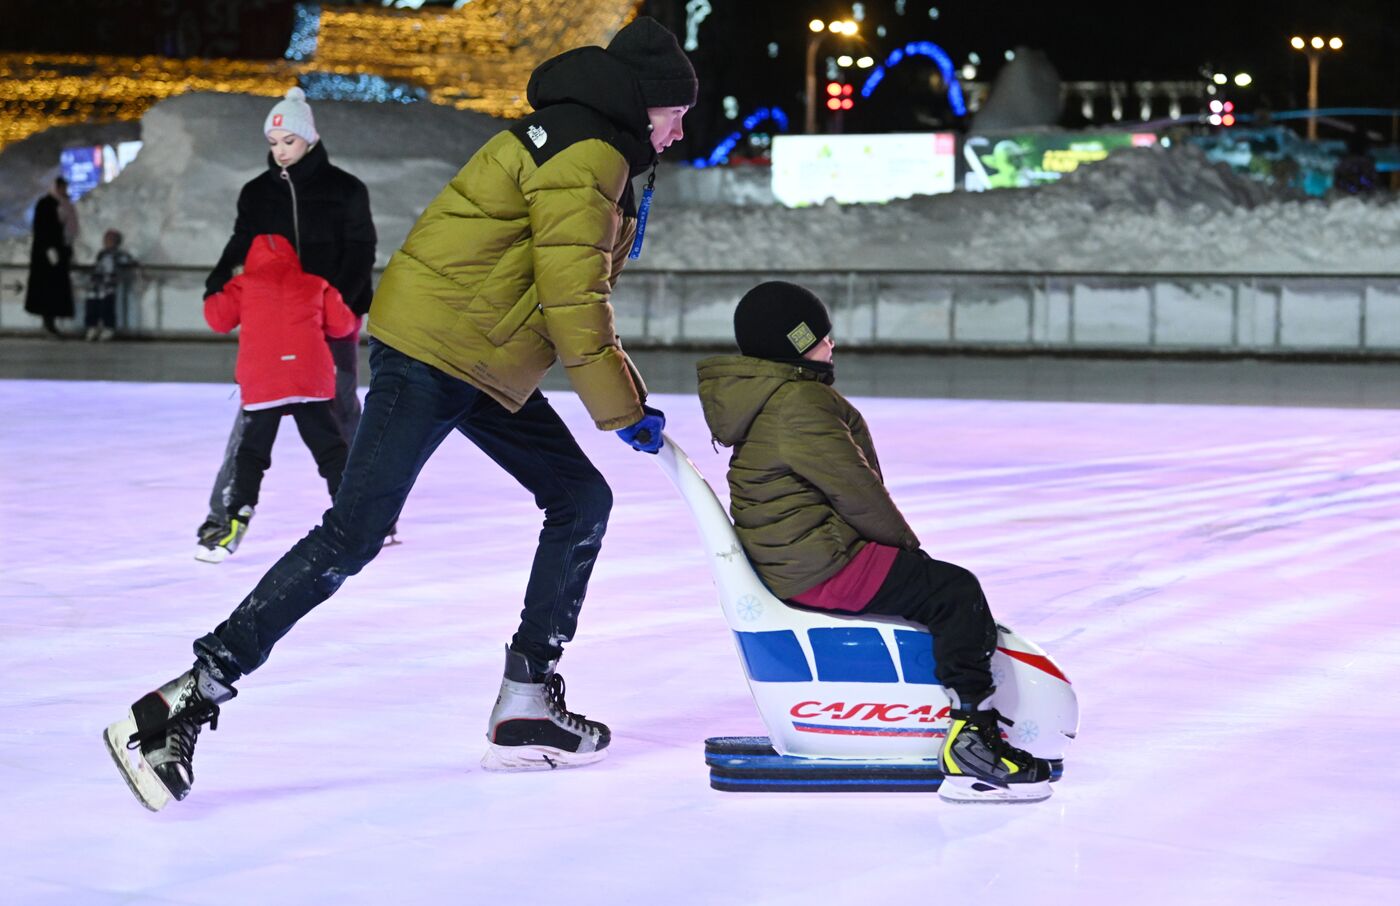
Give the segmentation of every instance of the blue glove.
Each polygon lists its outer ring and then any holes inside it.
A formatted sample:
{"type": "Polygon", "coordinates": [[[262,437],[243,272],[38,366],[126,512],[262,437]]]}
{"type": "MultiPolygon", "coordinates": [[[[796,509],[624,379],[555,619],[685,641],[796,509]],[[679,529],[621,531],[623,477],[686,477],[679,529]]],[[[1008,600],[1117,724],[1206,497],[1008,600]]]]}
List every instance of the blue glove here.
{"type": "Polygon", "coordinates": [[[665,425],[665,414],[658,409],[644,405],[644,416],[634,424],[616,431],[617,435],[635,450],[655,454],[659,451],[663,442],[662,432],[665,425]]]}

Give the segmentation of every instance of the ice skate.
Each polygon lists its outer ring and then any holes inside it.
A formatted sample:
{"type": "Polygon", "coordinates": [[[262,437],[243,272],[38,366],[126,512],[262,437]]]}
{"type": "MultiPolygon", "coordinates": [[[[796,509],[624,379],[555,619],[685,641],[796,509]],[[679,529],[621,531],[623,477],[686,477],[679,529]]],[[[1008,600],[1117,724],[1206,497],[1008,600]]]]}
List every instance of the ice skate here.
{"type": "Polygon", "coordinates": [[[211,526],[210,522],[201,527],[201,535],[200,542],[195,554],[195,559],[202,562],[219,563],[235,552],[242,538],[246,532],[254,511],[251,506],[243,506],[236,515],[231,517],[228,527],[211,526]]]}
{"type": "Polygon", "coordinates": [[[567,710],[564,698],[565,685],[562,677],[551,669],[543,675],[534,674],[525,656],[507,648],[505,674],[488,726],[488,748],[481,765],[488,771],[533,771],[582,766],[601,760],[610,741],[610,732],[606,725],[567,710]]]}
{"type": "Polygon", "coordinates": [[[940,798],[952,802],[1032,802],[1047,799],[1051,794],[1050,781],[1052,769],[1049,763],[1011,745],[1002,738],[999,723],[1011,725],[1012,721],[988,706],[988,698],[968,707],[962,707],[956,692],[948,690],[953,707],[949,710],[950,724],[942,749],[941,764],[945,777],[939,788],[940,798]]]}
{"type": "Polygon", "coordinates": [[[197,668],[185,673],[135,702],[125,718],[110,725],[103,734],[107,748],[133,793],[151,811],[160,811],[173,797],[178,800],[185,798],[193,782],[192,757],[201,725],[208,723],[211,730],[217,729],[220,704],[234,697],[237,691],[215,680],[204,671],[197,668]]]}

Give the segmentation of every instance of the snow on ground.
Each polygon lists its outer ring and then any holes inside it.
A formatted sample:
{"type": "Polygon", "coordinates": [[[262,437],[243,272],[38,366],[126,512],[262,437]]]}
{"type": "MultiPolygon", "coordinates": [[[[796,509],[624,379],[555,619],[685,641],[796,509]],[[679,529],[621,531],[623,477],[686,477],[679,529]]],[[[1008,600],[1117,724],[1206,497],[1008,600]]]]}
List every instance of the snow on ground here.
{"type": "Polygon", "coordinates": [[[669,208],[659,192],[644,262],[654,268],[802,268],[1028,270],[1340,272],[1395,271],[1400,265],[1400,205],[1392,200],[1296,200],[1208,161],[1197,148],[1127,149],[1045,188],[917,197],[884,205],[824,206],[818,209],[756,208],[669,208]]]}
{"type": "MultiPolygon", "coordinates": [[[[640,269],[902,269],[1321,272],[1393,272],[1400,268],[1400,205],[1391,197],[1376,199],[1299,200],[1207,161],[1197,148],[1124,150],[1047,188],[924,196],[885,205],[827,206],[799,210],[751,205],[688,204],[683,198],[697,196],[696,175],[663,167],[640,269]]],[[[259,130],[270,99],[237,95],[189,94],[153,106],[141,123],[145,149],[117,180],[92,192],[78,204],[84,227],[77,260],[89,261],[104,228],[117,225],[128,235],[128,247],[147,263],[211,265],[231,230],[238,189],[264,164],[264,141],[259,130]]],[[[313,107],[332,160],[367,182],[380,235],[379,260],[386,261],[422,209],[478,146],[503,125],[485,116],[426,104],[390,105],[319,101],[313,107]]],[[[27,159],[31,173],[53,159],[52,146],[36,137],[0,154],[0,170],[27,159]]],[[[0,243],[0,261],[27,261],[27,238],[0,243]]],[[[32,184],[16,182],[20,191],[33,193],[32,184]]]]}

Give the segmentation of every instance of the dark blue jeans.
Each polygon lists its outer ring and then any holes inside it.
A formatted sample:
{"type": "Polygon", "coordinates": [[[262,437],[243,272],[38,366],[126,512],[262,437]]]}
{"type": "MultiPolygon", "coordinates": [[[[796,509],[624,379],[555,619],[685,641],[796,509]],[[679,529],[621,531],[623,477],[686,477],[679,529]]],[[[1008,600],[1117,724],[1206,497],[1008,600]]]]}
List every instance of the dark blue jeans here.
{"type": "Polygon", "coordinates": [[[611,509],[611,490],[538,389],[518,412],[511,413],[479,389],[371,339],[371,382],[339,491],[321,523],[281,558],[223,624],[194,643],[197,664],[229,683],[263,664],[275,643],[302,618],[375,557],[425,463],[445,437],[454,429],[466,436],[532,494],[545,517],[526,590],[521,625],[510,644],[540,670],[561,654],[563,644],[571,639],[611,509]]]}

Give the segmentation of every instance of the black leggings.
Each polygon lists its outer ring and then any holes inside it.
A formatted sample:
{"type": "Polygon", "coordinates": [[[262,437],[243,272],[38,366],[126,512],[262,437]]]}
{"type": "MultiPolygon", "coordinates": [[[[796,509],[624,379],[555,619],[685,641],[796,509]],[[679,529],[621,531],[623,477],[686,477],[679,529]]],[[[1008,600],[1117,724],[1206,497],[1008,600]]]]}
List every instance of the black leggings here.
{"type": "Polygon", "coordinates": [[[863,613],[901,617],[926,626],[932,634],[936,677],[942,685],[956,691],[964,708],[979,702],[994,690],[989,661],[996,647],[997,629],[981,586],[975,575],[963,567],[933,559],[922,550],[914,552],[900,550],[886,578],[863,613]]]}
{"type": "Polygon", "coordinates": [[[241,436],[234,459],[234,473],[228,504],[229,515],[237,514],[243,506],[257,506],[263,475],[271,465],[271,454],[282,416],[291,415],[303,440],[309,448],[333,499],[339,486],[346,462],[348,449],[328,401],[291,404],[269,409],[242,411],[241,436]]]}

